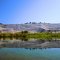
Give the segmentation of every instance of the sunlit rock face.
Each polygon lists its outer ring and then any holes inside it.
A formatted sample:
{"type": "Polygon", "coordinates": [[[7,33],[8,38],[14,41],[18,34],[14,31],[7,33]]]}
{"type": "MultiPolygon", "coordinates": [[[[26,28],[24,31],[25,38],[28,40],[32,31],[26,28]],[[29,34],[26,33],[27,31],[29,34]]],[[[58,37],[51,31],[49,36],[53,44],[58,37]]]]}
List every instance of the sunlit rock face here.
{"type": "Polygon", "coordinates": [[[33,24],[32,22],[32,24],[28,23],[26,24],[0,24],[0,31],[7,32],[13,32],[25,30],[32,32],[43,32],[49,30],[60,30],[60,24],[56,24],[46,23],[37,23],[33,24]]]}

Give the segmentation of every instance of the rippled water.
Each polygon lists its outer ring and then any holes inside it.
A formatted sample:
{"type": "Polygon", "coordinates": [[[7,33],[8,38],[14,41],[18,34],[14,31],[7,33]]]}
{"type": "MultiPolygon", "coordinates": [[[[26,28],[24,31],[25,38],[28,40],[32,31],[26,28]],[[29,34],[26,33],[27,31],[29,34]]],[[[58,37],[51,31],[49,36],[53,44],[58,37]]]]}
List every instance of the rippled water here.
{"type": "Polygon", "coordinates": [[[60,48],[54,48],[40,49],[34,49],[20,48],[0,48],[0,60],[60,60],[60,48]]]}

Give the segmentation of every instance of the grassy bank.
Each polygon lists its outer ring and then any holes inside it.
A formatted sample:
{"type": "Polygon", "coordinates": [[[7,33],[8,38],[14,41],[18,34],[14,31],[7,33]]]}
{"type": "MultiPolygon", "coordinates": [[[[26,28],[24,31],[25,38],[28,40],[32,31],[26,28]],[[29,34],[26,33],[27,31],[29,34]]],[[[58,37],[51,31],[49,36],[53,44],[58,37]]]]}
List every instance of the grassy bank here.
{"type": "Polygon", "coordinates": [[[10,33],[0,33],[0,38],[12,38],[25,40],[24,39],[26,40],[30,38],[40,39],[49,40],[56,39],[60,39],[60,33],[56,33],[48,32],[41,32],[35,33],[31,33],[27,31],[20,31],[22,32],[10,33]]]}

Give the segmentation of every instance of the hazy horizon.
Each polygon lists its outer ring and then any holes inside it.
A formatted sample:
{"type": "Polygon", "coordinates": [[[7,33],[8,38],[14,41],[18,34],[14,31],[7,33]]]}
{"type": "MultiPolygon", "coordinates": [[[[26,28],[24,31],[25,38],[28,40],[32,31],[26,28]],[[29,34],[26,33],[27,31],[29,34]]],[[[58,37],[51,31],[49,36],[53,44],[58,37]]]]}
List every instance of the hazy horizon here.
{"type": "Polygon", "coordinates": [[[37,22],[37,23],[41,22],[45,23],[43,22],[48,23],[60,23],[60,0],[0,0],[0,23],[7,24],[22,24],[28,22],[37,22]]]}

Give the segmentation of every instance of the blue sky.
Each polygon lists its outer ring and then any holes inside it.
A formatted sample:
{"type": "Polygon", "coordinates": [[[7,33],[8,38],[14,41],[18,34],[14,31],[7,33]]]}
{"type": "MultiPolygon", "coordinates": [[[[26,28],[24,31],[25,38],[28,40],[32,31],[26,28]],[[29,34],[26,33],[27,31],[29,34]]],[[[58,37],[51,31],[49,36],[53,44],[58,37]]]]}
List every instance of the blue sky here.
{"type": "Polygon", "coordinates": [[[60,23],[60,0],[0,0],[0,23],[9,24],[18,24],[28,22],[40,22],[53,23],[60,23]]]}

